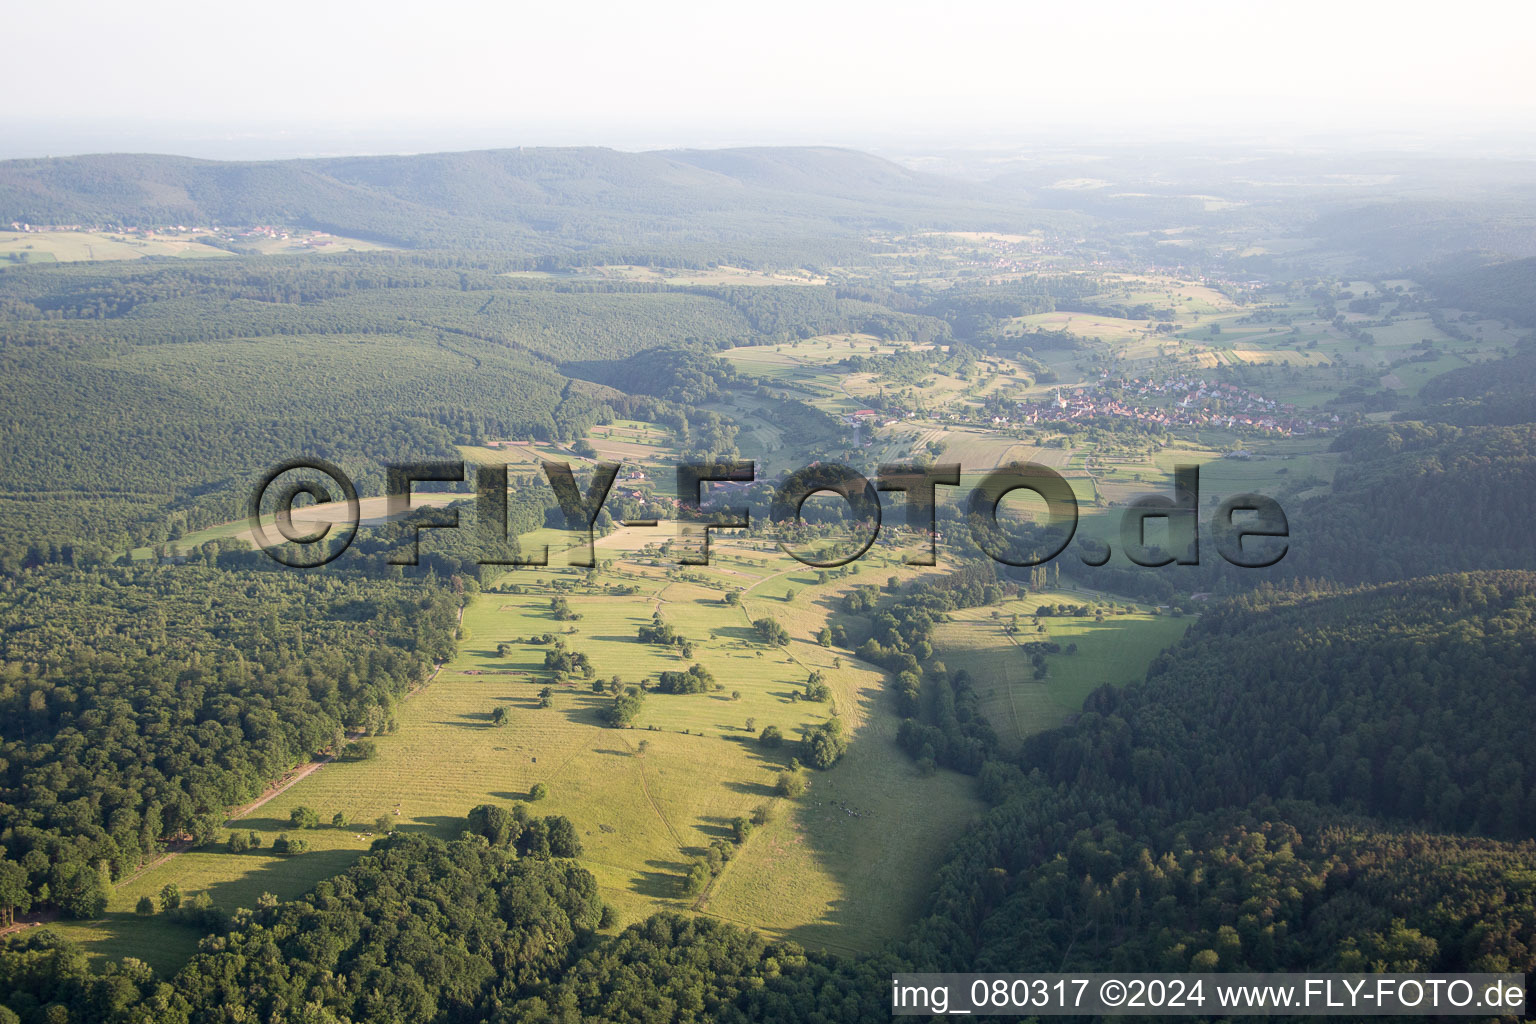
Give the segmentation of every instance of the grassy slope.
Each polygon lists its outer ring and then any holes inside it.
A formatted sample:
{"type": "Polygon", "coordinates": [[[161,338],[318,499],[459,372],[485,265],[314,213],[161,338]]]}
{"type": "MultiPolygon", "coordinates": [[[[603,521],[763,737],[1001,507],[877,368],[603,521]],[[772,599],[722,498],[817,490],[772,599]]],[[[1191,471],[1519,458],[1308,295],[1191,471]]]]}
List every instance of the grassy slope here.
{"type": "Polygon", "coordinates": [[[1006,746],[1014,746],[1028,735],[1060,724],[1094,689],[1107,683],[1120,685],[1141,679],[1152,657],[1183,634],[1190,620],[1143,612],[1108,614],[1102,622],[1092,618],[1043,617],[1044,632],[1037,632],[1032,614],[1040,604],[1082,603],[1098,596],[1064,592],[1043,592],[988,608],[962,609],[937,630],[936,655],[950,671],[969,670],[980,696],[982,707],[1006,746]],[[1047,655],[1047,678],[1035,681],[1029,656],[1019,646],[1034,639],[1078,644],[1077,654],[1047,655]],[[1011,636],[1004,630],[1017,613],[1021,630],[1011,636]]]}

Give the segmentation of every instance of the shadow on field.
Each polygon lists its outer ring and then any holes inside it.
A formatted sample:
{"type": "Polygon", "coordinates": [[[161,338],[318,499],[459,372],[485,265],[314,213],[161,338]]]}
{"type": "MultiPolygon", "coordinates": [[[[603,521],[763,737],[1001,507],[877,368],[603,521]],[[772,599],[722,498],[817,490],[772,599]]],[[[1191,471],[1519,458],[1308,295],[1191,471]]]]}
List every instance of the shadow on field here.
{"type": "Polygon", "coordinates": [[[721,816],[704,816],[699,819],[700,823],[696,829],[712,839],[732,839],[735,835],[731,819],[721,816]]]}
{"type": "Polygon", "coordinates": [[[738,626],[724,626],[712,627],[712,632],[720,638],[733,640],[755,646],[760,645],[762,641],[761,637],[753,627],[745,625],[738,626]]]}
{"type": "Polygon", "coordinates": [[[750,782],[744,782],[730,779],[723,784],[726,789],[742,794],[769,798],[775,795],[773,787],[764,783],[750,782]]]}
{"type": "Polygon", "coordinates": [[[665,899],[676,898],[681,895],[681,880],[689,868],[689,864],[681,861],[670,861],[650,860],[645,863],[651,870],[641,871],[631,890],[638,894],[655,899],[665,899]]]}
{"type": "Polygon", "coordinates": [[[575,723],[591,726],[604,726],[601,711],[612,703],[612,697],[606,694],[594,694],[589,690],[573,692],[569,689],[555,691],[573,699],[571,705],[565,709],[566,718],[575,723]]]}
{"type": "MultiPolygon", "coordinates": [[[[302,831],[295,827],[289,819],[273,817],[245,817],[237,820],[230,827],[230,831],[240,831],[253,830],[259,832],[295,832],[302,831]]],[[[259,855],[268,852],[264,849],[259,849],[251,852],[259,855]]],[[[243,856],[237,853],[230,856],[243,856]]],[[[203,847],[207,849],[212,847],[203,847]]]]}
{"type": "MultiPolygon", "coordinates": [[[[867,725],[855,733],[840,763],[829,771],[806,770],[808,789],[804,797],[780,804],[806,849],[836,885],[820,919],[788,929],[783,935],[809,949],[843,953],[871,949],[910,924],[929,894],[938,867],[946,853],[949,841],[920,842],[909,836],[904,842],[905,868],[897,877],[870,871],[870,866],[887,855],[893,841],[907,829],[910,816],[920,815],[924,791],[930,794],[916,765],[895,745],[892,730],[879,728],[880,720],[897,721],[896,700],[887,683],[862,695],[859,708],[867,725]]],[[[784,746],[774,753],[786,759],[795,754],[797,745],[787,736],[784,746]]],[[[740,783],[740,791],[758,794],[772,791],[767,787],[740,783]]],[[[779,767],[765,758],[764,767],[779,767]]]]}
{"type": "Polygon", "coordinates": [[[238,907],[255,907],[258,897],[265,892],[270,892],[281,900],[295,899],[311,889],[317,882],[343,872],[368,850],[364,849],[350,850],[341,849],[313,851],[290,857],[265,860],[255,869],[238,878],[216,883],[207,889],[216,906],[227,909],[238,907]]]}
{"type": "MultiPolygon", "coordinates": [[[[459,833],[467,829],[468,825],[465,817],[452,815],[427,815],[415,817],[411,822],[402,822],[396,829],[401,832],[430,833],[446,840],[458,839],[459,833]]],[[[465,807],[466,814],[471,808],[465,807]]]]}

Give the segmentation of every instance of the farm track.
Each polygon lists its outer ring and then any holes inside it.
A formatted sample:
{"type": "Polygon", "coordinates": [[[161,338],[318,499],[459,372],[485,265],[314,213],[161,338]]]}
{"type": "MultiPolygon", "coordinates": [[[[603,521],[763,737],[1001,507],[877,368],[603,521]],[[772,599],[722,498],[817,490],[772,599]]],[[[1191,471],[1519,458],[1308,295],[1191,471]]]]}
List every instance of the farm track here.
{"type": "MultiPolygon", "coordinates": [[[[651,792],[646,774],[642,757],[637,757],[639,775],[642,791],[651,807],[673,840],[680,854],[686,855],[686,848],[682,837],[677,831],[660,807],[651,792]]],[[[621,736],[620,740],[634,754],[634,750],[629,745],[627,738],[621,736]]]]}
{"type": "MultiPolygon", "coordinates": [[[[238,821],[248,816],[334,760],[337,755],[332,754],[298,767],[270,785],[257,799],[234,809],[224,823],[225,828],[231,827],[238,821]]],[[[172,844],[166,853],[113,883],[114,888],[123,886],[193,848],[189,841],[180,841],[172,844]]],[[[408,700],[435,680],[445,664],[438,662],[426,679],[419,685],[407,690],[401,699],[408,700]]],[[[347,734],[349,740],[356,739],[364,735],[360,729],[347,734]]],[[[458,621],[462,626],[463,610],[462,604],[457,613],[458,621]]]]}

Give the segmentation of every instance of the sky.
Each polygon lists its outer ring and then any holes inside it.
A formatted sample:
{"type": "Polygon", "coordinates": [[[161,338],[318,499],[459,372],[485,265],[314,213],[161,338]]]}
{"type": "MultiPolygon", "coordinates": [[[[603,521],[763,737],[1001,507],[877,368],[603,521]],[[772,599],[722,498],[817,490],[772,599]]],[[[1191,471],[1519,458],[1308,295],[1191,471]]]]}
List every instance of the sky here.
{"type": "Polygon", "coordinates": [[[0,116],[0,157],[130,150],[245,157],[555,144],[601,144],[624,148],[806,142],[855,145],[966,146],[1052,133],[1102,138],[1302,136],[1365,137],[1406,132],[1425,137],[1526,135],[1536,128],[1536,4],[1520,0],[1447,4],[1233,0],[1218,3],[1160,2],[847,3],[786,0],[765,4],[672,2],[574,3],[265,0],[261,3],[51,0],[7,5],[6,96],[0,116]]]}

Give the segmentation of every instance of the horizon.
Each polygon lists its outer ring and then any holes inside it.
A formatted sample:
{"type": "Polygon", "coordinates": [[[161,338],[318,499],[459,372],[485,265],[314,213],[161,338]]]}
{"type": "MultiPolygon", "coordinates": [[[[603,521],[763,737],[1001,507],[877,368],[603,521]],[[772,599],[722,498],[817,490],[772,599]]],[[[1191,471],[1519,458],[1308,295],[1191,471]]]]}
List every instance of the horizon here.
{"type": "Polygon", "coordinates": [[[689,1],[638,11],[609,3],[575,12],[461,3],[429,15],[400,4],[306,6],[284,0],[255,21],[166,0],[128,11],[96,0],[17,10],[10,72],[34,87],[23,116],[1,118],[0,159],[150,151],[212,159],[273,159],[561,145],[604,145],[623,150],[829,144],[881,153],[1060,145],[1252,142],[1355,151],[1387,141],[1389,151],[1461,144],[1473,154],[1536,153],[1536,76],[1521,50],[1536,31],[1536,7],[1489,2],[1467,4],[1453,23],[1424,8],[1377,4],[1185,4],[1177,13],[1117,3],[1088,12],[1037,5],[972,4],[934,20],[914,5],[780,5],[769,17],[719,12],[689,1]]]}

